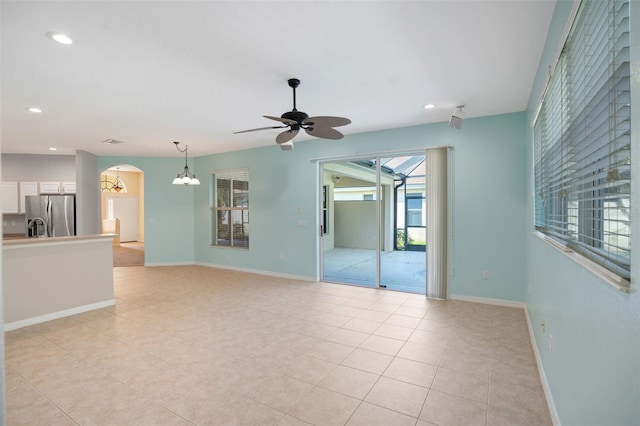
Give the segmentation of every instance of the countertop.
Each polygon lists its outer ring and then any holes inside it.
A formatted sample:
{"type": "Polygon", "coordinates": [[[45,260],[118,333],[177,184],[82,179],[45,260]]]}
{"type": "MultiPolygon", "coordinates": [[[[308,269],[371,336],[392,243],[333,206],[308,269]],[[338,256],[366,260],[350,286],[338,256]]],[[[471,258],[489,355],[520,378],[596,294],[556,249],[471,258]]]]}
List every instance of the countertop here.
{"type": "Polygon", "coordinates": [[[67,244],[80,243],[104,239],[112,240],[115,236],[115,234],[99,234],[75,236],[59,237],[35,238],[27,238],[23,235],[20,237],[10,237],[15,234],[9,234],[3,237],[3,242],[2,244],[4,248],[14,248],[37,245],[54,244],[67,244]]]}

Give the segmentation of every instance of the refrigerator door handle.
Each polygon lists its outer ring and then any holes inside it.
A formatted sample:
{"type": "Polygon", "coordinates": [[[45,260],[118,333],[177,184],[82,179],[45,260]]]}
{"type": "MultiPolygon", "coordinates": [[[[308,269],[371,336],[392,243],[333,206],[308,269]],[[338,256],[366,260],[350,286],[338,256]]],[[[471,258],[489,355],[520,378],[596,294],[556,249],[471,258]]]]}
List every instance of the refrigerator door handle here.
{"type": "Polygon", "coordinates": [[[51,200],[47,196],[46,203],[46,218],[47,222],[45,226],[45,231],[48,235],[49,236],[53,237],[54,236],[54,232],[52,220],[52,207],[51,200]]]}
{"type": "Polygon", "coordinates": [[[69,199],[66,199],[65,202],[64,209],[65,217],[66,235],[68,236],[72,235],[71,234],[69,226],[69,214],[68,210],[69,204],[69,199]]]}

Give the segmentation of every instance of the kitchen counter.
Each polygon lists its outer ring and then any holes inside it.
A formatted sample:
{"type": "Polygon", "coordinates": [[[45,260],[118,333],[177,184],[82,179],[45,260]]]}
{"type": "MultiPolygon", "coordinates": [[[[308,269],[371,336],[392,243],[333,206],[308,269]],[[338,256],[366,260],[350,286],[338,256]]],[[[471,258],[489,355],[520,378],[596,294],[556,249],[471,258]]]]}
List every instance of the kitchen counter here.
{"type": "Polygon", "coordinates": [[[2,241],[2,269],[5,331],[109,306],[114,304],[112,235],[99,235],[40,238],[25,238],[2,241]]]}
{"type": "Polygon", "coordinates": [[[107,239],[111,242],[115,235],[111,234],[79,235],[81,236],[52,237],[40,238],[28,238],[21,234],[9,234],[3,237],[3,247],[11,248],[16,246],[29,245],[35,245],[44,244],[48,245],[55,244],[76,244],[90,241],[94,241],[97,239],[107,239]]]}

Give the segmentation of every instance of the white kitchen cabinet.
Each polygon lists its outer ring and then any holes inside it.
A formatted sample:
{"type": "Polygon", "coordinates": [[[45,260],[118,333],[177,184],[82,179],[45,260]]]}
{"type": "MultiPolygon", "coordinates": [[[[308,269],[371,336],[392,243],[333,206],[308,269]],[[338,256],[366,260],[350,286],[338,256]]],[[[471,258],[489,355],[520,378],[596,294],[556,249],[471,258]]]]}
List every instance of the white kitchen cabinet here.
{"type": "Polygon", "coordinates": [[[41,195],[42,194],[55,194],[60,193],[60,182],[39,182],[39,187],[41,195]]]}
{"type": "Polygon", "coordinates": [[[26,205],[25,196],[33,196],[38,195],[38,182],[19,182],[19,196],[20,204],[19,208],[20,208],[19,213],[25,213],[26,209],[26,205]]]}
{"type": "Polygon", "coordinates": [[[19,213],[18,183],[17,182],[2,182],[1,200],[3,213],[19,213]]]}
{"type": "Polygon", "coordinates": [[[62,193],[67,194],[75,194],[76,192],[76,183],[74,182],[62,182],[62,193]]]}

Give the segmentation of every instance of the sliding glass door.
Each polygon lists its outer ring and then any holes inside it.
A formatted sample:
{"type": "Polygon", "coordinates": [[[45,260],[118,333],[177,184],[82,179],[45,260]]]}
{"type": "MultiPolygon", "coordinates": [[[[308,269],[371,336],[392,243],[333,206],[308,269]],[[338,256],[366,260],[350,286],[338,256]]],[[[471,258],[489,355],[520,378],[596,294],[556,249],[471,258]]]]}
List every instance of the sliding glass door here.
{"type": "Polygon", "coordinates": [[[415,154],[390,157],[374,157],[322,163],[321,170],[322,272],[320,278],[324,281],[384,288],[425,294],[426,277],[426,240],[424,154],[415,154]]]}

